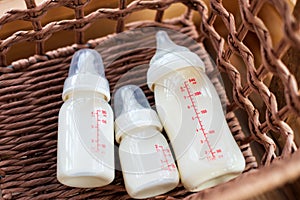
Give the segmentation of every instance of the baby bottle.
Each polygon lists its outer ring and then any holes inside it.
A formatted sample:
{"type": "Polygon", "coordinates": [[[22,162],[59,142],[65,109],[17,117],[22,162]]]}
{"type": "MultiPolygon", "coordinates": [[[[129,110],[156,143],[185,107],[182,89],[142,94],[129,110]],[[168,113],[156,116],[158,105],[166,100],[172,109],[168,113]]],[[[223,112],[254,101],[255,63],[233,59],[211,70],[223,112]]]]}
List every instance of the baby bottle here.
{"type": "Polygon", "coordinates": [[[147,74],[147,81],[149,87],[154,93],[157,111],[173,147],[182,183],[187,190],[192,191],[198,191],[232,179],[239,175],[245,169],[245,160],[231,133],[224,116],[220,100],[214,87],[206,75],[203,61],[194,53],[182,46],[178,46],[170,40],[166,32],[160,31],[156,34],[157,44],[157,49],[155,54],[150,63],[150,67],[147,74]]]}
{"type": "Polygon", "coordinates": [[[114,134],[113,113],[111,107],[107,102],[110,100],[109,85],[104,73],[104,69],[101,57],[95,50],[85,49],[75,53],[71,62],[68,78],[65,80],[62,97],[64,102],[59,113],[58,136],[57,163],[57,178],[59,182],[68,186],[86,188],[103,186],[109,184],[114,178],[114,134]]]}
{"type": "Polygon", "coordinates": [[[161,134],[162,126],[158,117],[155,111],[151,109],[149,104],[143,92],[138,86],[132,85],[127,85],[118,89],[114,97],[115,127],[116,141],[120,143],[119,150],[119,154],[122,171],[126,189],[129,195],[134,198],[146,198],[155,196],[170,191],[178,185],[179,179],[178,171],[167,142],[163,135],[161,134]]]}

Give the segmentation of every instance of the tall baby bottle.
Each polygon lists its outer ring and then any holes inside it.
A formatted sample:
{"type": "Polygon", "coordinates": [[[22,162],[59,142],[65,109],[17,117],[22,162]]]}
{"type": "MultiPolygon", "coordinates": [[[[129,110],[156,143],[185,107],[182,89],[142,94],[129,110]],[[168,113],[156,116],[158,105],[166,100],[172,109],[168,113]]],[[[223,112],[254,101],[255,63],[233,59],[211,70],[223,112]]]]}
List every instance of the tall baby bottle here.
{"type": "Polygon", "coordinates": [[[178,185],[179,179],[178,171],[167,142],[163,135],[161,134],[162,126],[158,117],[155,111],[151,109],[149,104],[143,92],[138,86],[132,85],[127,85],[118,89],[114,97],[114,109],[116,117],[115,126],[116,141],[120,143],[119,154],[122,171],[126,189],[129,195],[134,198],[146,198],[155,196],[170,191],[178,185]]]}
{"type": "Polygon", "coordinates": [[[239,175],[245,169],[245,160],[231,133],[224,116],[220,100],[214,87],[206,75],[203,61],[194,53],[182,46],[178,46],[170,40],[166,32],[160,31],[156,34],[157,44],[157,49],[155,54],[150,63],[150,67],[147,74],[148,87],[154,92],[155,100],[158,113],[173,147],[182,183],[187,190],[192,191],[198,191],[232,179],[239,175]]]}
{"type": "Polygon", "coordinates": [[[72,59],[68,77],[65,81],[62,97],[64,101],[59,113],[58,136],[57,163],[57,178],[59,182],[68,186],[86,188],[103,186],[109,184],[114,178],[114,130],[113,113],[111,107],[107,102],[110,100],[109,85],[104,73],[104,69],[101,57],[95,50],[85,49],[75,53],[72,59]]]}

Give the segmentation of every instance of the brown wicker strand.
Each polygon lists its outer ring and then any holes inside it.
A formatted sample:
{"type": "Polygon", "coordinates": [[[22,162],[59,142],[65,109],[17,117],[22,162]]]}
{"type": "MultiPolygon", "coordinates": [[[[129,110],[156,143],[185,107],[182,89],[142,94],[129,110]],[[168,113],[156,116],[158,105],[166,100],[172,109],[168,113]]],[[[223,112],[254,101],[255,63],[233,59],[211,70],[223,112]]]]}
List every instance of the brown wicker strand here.
{"type": "MultiPolygon", "coordinates": [[[[40,18],[38,13],[34,12],[30,13],[29,13],[32,22],[33,30],[37,32],[38,31],[42,30],[41,20],[40,22],[39,18],[40,18]]],[[[44,54],[44,43],[43,38],[37,37],[36,39],[35,37],[36,43],[36,54],[40,55],[44,54]]],[[[35,1],[29,0],[24,1],[26,2],[27,9],[31,9],[36,7],[35,1]]]]}
{"type": "MultiPolygon", "coordinates": [[[[120,32],[124,31],[124,19],[125,18],[121,17],[117,20],[116,31],[116,33],[120,33],[120,32]]],[[[120,0],[119,3],[119,9],[122,10],[126,8],[127,2],[126,0],[120,0]]]]}

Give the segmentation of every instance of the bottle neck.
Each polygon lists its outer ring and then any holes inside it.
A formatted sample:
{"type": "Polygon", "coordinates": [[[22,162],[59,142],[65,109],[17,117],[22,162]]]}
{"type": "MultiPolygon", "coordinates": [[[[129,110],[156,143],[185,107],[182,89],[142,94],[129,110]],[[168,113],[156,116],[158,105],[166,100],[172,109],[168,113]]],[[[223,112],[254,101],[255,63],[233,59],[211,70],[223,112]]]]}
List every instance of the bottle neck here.
{"type": "Polygon", "coordinates": [[[100,98],[105,100],[105,96],[101,93],[93,91],[76,91],[69,93],[66,97],[65,101],[66,101],[70,99],[87,98],[100,98]]]}
{"type": "Polygon", "coordinates": [[[142,126],[144,127],[140,127],[133,129],[129,132],[124,133],[121,137],[120,141],[121,141],[126,138],[129,139],[129,138],[132,139],[147,140],[156,135],[157,134],[161,134],[157,128],[158,127],[152,126],[142,126]]]}

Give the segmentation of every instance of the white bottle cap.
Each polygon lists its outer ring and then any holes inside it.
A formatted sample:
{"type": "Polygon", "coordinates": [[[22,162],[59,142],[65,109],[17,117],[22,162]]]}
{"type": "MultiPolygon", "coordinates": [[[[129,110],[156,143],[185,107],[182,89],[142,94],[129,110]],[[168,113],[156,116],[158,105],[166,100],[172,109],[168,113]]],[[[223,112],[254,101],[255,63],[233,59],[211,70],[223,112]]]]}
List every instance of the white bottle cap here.
{"type": "Polygon", "coordinates": [[[83,49],[78,51],[73,55],[69,71],[68,78],[65,80],[64,85],[62,97],[65,102],[67,96],[75,91],[91,91],[103,94],[106,101],[110,101],[110,95],[109,84],[105,76],[104,68],[102,59],[100,55],[96,50],[88,49],[83,49]]]}
{"type": "Polygon", "coordinates": [[[146,97],[142,90],[138,86],[134,85],[127,85],[118,89],[115,94],[114,99],[114,110],[116,119],[115,122],[115,126],[116,140],[119,144],[123,134],[130,134],[129,132],[134,129],[143,127],[148,126],[155,126],[160,132],[162,129],[162,125],[158,117],[156,111],[152,110],[146,97]]]}
{"type": "Polygon", "coordinates": [[[164,76],[172,71],[178,70],[187,67],[199,67],[203,70],[205,70],[203,61],[199,57],[198,55],[192,52],[188,48],[181,46],[177,45],[171,41],[168,35],[165,31],[158,31],[156,35],[157,47],[155,55],[152,58],[150,62],[150,66],[147,73],[147,78],[148,86],[152,92],[154,88],[153,84],[158,80],[164,76]]]}

